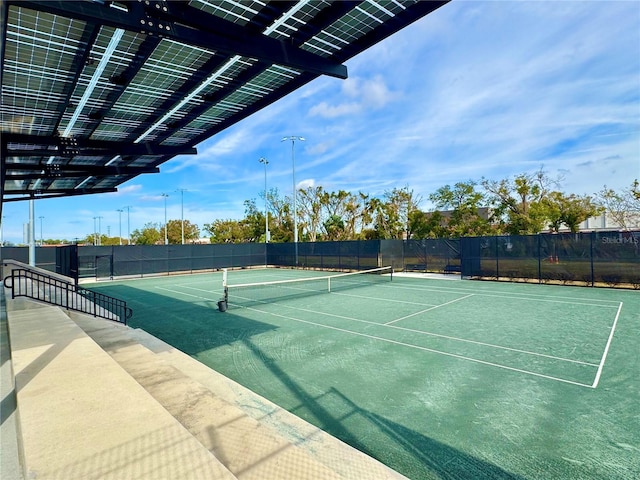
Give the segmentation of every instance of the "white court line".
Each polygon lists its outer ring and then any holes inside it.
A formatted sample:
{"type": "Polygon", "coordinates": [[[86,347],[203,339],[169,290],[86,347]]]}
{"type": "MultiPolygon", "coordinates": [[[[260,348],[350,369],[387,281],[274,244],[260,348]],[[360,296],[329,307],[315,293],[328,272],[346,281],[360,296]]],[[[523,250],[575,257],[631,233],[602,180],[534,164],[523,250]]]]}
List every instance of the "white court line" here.
{"type": "Polygon", "coordinates": [[[428,348],[405,343],[381,337],[352,331],[337,327],[329,326],[310,321],[275,313],[267,312],[249,307],[243,307],[250,310],[282,318],[312,325],[368,338],[407,347],[469,361],[495,367],[552,380],[584,387],[591,387],[591,385],[581,383],[569,380],[520,369],[477,359],[460,355],[428,348]]]}
{"type": "Polygon", "coordinates": [[[603,355],[600,362],[592,388],[596,388],[598,384],[604,365],[613,337],[623,304],[623,302],[620,302],[618,308],[606,345],[603,355]]]}
{"type": "MultiPolygon", "coordinates": [[[[391,324],[400,320],[411,317],[472,296],[476,294],[469,294],[444,304],[438,305],[384,324],[360,319],[296,307],[269,302],[258,302],[263,304],[279,305],[291,309],[349,320],[431,336],[498,349],[578,364],[596,367],[596,364],[544,354],[471,340],[402,327],[391,324]]],[[[254,308],[241,306],[243,308],[284,318],[290,319],[323,327],[378,339],[432,352],[464,359],[480,363],[551,379],[582,386],[591,386],[575,382],[519,369],[459,355],[404,343],[338,328],[268,312],[254,308]]],[[[605,358],[613,335],[622,304],[620,303],[612,331],[594,383],[593,388],[597,385],[604,363],[605,358]]],[[[213,301],[213,299],[195,295],[163,287],[154,288],[208,301],[213,301]]],[[[208,292],[210,291],[193,287],[183,286],[192,290],[208,292]]],[[[359,297],[354,295],[342,294],[348,296],[359,297]]],[[[374,297],[360,297],[374,299],[374,297]]]]}
{"type": "MultiPolygon", "coordinates": [[[[432,304],[420,302],[415,302],[407,301],[403,300],[389,299],[378,297],[374,297],[359,295],[349,294],[339,291],[333,291],[329,294],[333,295],[349,297],[369,300],[382,301],[386,303],[399,303],[401,304],[434,307],[438,304],[432,304]]],[[[314,290],[307,290],[310,291],[316,291],[314,290]]],[[[330,292],[321,292],[324,293],[328,293],[330,292]]]]}
{"type": "Polygon", "coordinates": [[[445,303],[434,306],[418,312],[413,313],[385,323],[384,325],[392,325],[392,324],[405,319],[424,313],[444,306],[451,304],[470,297],[475,294],[468,294],[468,295],[455,299],[445,303]]]}
{"type": "MultiPolygon", "coordinates": [[[[477,345],[539,357],[548,358],[554,360],[594,367],[597,367],[597,364],[545,354],[493,344],[451,336],[393,325],[388,325],[352,317],[329,313],[283,304],[265,301],[257,301],[265,305],[275,305],[289,309],[336,318],[388,328],[434,337],[455,341],[477,345]]],[[[246,308],[258,312],[269,314],[271,313],[260,309],[237,305],[239,308],[246,308]]]]}
{"type": "MultiPolygon", "coordinates": [[[[485,293],[475,290],[473,295],[480,296],[508,299],[522,300],[541,301],[545,302],[573,304],[583,306],[592,306],[614,308],[618,308],[618,301],[612,300],[608,300],[588,299],[586,303],[584,299],[573,297],[559,296],[551,297],[541,294],[516,293],[510,294],[499,294],[485,293]],[[609,305],[601,303],[587,303],[588,302],[606,302],[610,303],[609,305]],[[563,300],[555,300],[557,299],[565,299],[563,300]]],[[[391,284],[386,288],[408,290],[413,290],[421,292],[427,291],[447,293],[453,293],[462,294],[469,293],[469,289],[458,289],[443,287],[421,287],[399,286],[391,284]]]]}
{"type": "MultiPolygon", "coordinates": [[[[209,298],[195,295],[187,293],[177,290],[175,290],[163,287],[156,286],[154,288],[186,296],[200,299],[210,301],[215,301],[211,298],[209,298]]],[[[188,288],[190,287],[185,287],[188,288]]]]}

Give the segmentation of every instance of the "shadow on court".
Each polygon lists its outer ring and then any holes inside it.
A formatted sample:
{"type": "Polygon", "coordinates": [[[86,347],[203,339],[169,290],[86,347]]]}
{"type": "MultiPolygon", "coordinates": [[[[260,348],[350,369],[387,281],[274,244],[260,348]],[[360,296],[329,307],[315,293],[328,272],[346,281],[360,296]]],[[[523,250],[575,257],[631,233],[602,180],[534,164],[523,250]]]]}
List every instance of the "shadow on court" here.
{"type": "MultiPolygon", "coordinates": [[[[243,343],[258,358],[262,359],[264,365],[295,397],[303,410],[309,413],[304,416],[317,426],[355,448],[370,455],[406,476],[417,479],[438,478],[479,479],[483,478],[525,480],[521,476],[510,473],[493,464],[484,461],[419,433],[413,430],[360,407],[337,389],[333,388],[318,396],[310,395],[301,384],[295,381],[270,357],[269,353],[260,348],[249,339],[244,339],[243,343]],[[367,431],[366,439],[359,438],[347,425],[358,423],[358,431],[367,431]],[[372,444],[367,439],[376,439],[372,444]],[[384,438],[384,442],[379,442],[379,438],[384,438]]],[[[297,409],[289,409],[295,414],[297,409]]]]}
{"type": "MultiPolygon", "coordinates": [[[[218,312],[215,300],[193,303],[150,291],[122,285],[110,285],[108,289],[110,294],[126,300],[136,311],[130,325],[134,328],[140,328],[207,364],[206,352],[233,345],[249,354],[238,358],[228,358],[228,366],[252,369],[247,363],[258,363],[253,367],[269,373],[267,381],[286,391],[281,393],[296,405],[289,410],[357,449],[370,455],[410,478],[471,478],[518,479],[522,478],[499,467],[427,436],[360,406],[337,388],[331,387],[318,395],[282,368],[274,350],[260,346],[253,338],[269,332],[277,334],[278,326],[233,313],[233,310],[222,313],[218,312]]],[[[234,369],[214,364],[208,365],[226,375],[234,369]]],[[[243,376],[239,374],[232,379],[247,385],[243,376]]]]}

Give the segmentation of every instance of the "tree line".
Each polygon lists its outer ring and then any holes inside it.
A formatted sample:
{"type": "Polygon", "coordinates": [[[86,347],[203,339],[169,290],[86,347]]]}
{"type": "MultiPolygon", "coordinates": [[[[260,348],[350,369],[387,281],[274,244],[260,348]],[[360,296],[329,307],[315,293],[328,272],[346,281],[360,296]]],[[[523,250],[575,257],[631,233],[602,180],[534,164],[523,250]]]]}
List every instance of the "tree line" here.
{"type": "MultiPolygon", "coordinates": [[[[637,179],[628,187],[616,192],[606,187],[593,195],[568,194],[560,191],[561,178],[554,178],[542,169],[533,173],[525,173],[499,180],[481,179],[461,182],[441,187],[427,197],[436,208],[429,212],[421,210],[420,205],[424,199],[407,186],[386,191],[382,196],[376,197],[362,192],[328,191],[321,186],[314,186],[296,191],[296,209],[299,240],[311,242],[322,241],[383,239],[414,239],[511,234],[518,235],[560,231],[565,228],[572,232],[577,232],[580,224],[588,218],[604,213],[623,230],[640,228],[640,186],[637,179]]],[[[188,220],[184,221],[184,243],[192,243],[207,233],[212,243],[265,242],[265,211],[258,207],[256,198],[244,202],[245,210],[243,219],[216,219],[200,228],[188,220]]],[[[270,242],[293,242],[293,204],[291,196],[284,196],[275,188],[261,194],[261,205],[267,207],[270,242]]],[[[132,232],[131,239],[133,244],[164,244],[165,232],[164,225],[151,222],[132,232]]],[[[169,244],[180,244],[182,240],[182,220],[168,220],[166,236],[169,244]]],[[[120,239],[100,238],[102,245],[118,244],[120,239]]],[[[86,241],[93,244],[92,235],[88,235],[86,241]]]]}

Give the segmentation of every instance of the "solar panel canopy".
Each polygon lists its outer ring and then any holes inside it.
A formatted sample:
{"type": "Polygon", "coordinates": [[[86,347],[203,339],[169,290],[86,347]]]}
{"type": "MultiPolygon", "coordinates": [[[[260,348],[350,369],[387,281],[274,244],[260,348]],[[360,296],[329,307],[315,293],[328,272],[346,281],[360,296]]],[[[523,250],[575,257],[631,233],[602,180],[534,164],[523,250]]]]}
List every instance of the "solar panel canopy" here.
{"type": "Polygon", "coordinates": [[[200,0],[184,1],[58,1],[0,0],[1,68],[0,137],[2,202],[115,191],[119,185],[141,174],[158,172],[160,165],[177,155],[196,154],[196,145],[322,75],[347,78],[345,61],[448,2],[391,0],[338,1],[313,0],[303,1],[200,0]]]}

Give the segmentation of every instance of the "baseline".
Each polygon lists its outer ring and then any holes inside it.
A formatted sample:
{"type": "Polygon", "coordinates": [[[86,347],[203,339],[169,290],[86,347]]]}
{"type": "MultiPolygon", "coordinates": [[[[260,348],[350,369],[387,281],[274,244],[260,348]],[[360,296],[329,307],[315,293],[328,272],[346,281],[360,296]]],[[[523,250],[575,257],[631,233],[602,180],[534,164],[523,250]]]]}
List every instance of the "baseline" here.
{"type": "Polygon", "coordinates": [[[428,352],[494,367],[560,382],[587,388],[592,388],[592,385],[578,382],[562,378],[500,364],[462,355],[452,353],[399,341],[378,336],[354,331],[342,328],[319,323],[273,312],[269,312],[251,307],[243,307],[245,309],[289,320],[345,333],[393,344],[428,352]]]}
{"type": "Polygon", "coordinates": [[[621,311],[622,310],[623,302],[620,302],[618,308],[606,345],[593,383],[592,388],[596,388],[599,382],[604,366],[605,362],[614,334],[621,311]]]}

